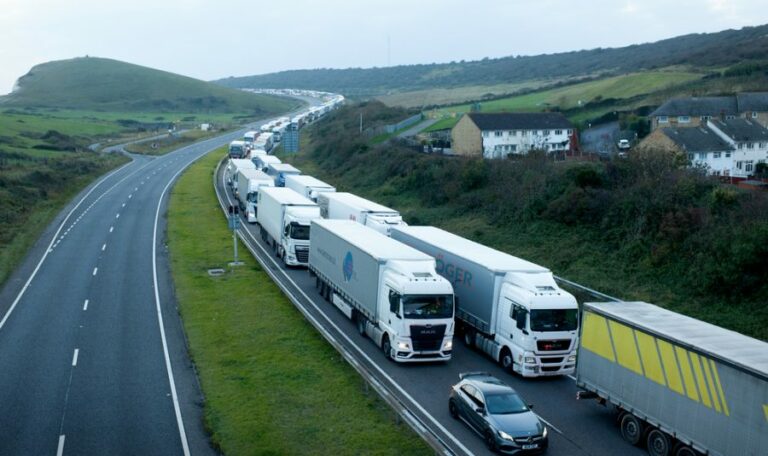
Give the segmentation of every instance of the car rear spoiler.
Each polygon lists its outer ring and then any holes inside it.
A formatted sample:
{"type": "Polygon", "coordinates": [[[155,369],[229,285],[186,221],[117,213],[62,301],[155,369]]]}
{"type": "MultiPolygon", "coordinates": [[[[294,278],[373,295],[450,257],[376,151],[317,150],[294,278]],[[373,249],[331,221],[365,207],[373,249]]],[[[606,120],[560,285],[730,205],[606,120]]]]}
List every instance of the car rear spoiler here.
{"type": "Polygon", "coordinates": [[[462,380],[469,377],[476,376],[491,376],[488,372],[480,371],[473,371],[475,372],[470,372],[460,373],[459,376],[461,380],[462,380]]]}

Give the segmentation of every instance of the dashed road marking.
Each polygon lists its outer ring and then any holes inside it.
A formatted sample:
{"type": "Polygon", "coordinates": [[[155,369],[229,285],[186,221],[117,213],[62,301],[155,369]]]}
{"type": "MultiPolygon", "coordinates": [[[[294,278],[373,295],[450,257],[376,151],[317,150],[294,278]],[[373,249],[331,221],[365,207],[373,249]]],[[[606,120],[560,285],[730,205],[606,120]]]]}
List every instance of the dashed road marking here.
{"type": "Polygon", "coordinates": [[[114,228],[112,225],[109,230],[110,233],[112,233],[114,228]]]}
{"type": "Polygon", "coordinates": [[[94,276],[96,276],[98,271],[98,267],[95,267],[92,274],[94,276]]]}
{"type": "Polygon", "coordinates": [[[77,364],[79,355],[79,349],[75,349],[74,352],[72,361],[72,365],[74,368],[77,364]]]}
{"type": "Polygon", "coordinates": [[[56,455],[58,456],[62,456],[63,454],[64,445],[65,441],[65,434],[64,436],[63,434],[59,436],[57,451],[56,455]]]}
{"type": "Polygon", "coordinates": [[[104,243],[101,249],[103,251],[105,251],[106,247],[106,245],[108,244],[104,243]]]}
{"type": "Polygon", "coordinates": [[[118,212],[115,217],[116,219],[120,217],[120,215],[118,212]]]}
{"type": "Polygon", "coordinates": [[[87,298],[84,302],[83,309],[83,311],[86,311],[88,307],[89,301],[87,298]]]}

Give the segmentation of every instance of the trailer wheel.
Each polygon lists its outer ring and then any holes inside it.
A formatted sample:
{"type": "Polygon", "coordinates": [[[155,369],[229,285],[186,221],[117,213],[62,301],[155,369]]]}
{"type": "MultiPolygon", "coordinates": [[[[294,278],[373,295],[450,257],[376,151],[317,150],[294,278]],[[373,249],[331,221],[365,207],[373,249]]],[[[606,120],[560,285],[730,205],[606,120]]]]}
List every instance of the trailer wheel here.
{"type": "Polygon", "coordinates": [[[669,456],[671,448],[670,439],[664,432],[655,428],[648,433],[646,441],[647,445],[647,450],[650,456],[669,456]]]}
{"type": "Polygon", "coordinates": [[[391,345],[389,338],[389,336],[385,334],[383,338],[382,345],[382,349],[384,354],[387,359],[392,360],[391,345]]]}
{"type": "Polygon", "coordinates": [[[636,417],[630,413],[625,413],[620,422],[621,434],[625,441],[633,445],[637,445],[640,441],[643,434],[643,423],[636,417]]]}
{"type": "Polygon", "coordinates": [[[463,337],[465,345],[470,348],[474,348],[475,343],[474,345],[475,334],[474,330],[470,328],[465,328],[464,331],[464,337],[463,337]]]}
{"type": "Polygon", "coordinates": [[[683,444],[679,444],[674,453],[675,456],[699,456],[699,453],[688,446],[683,444]]]}
{"type": "Polygon", "coordinates": [[[355,314],[355,318],[357,326],[358,333],[362,336],[365,337],[365,332],[366,320],[364,316],[358,312],[355,314]]]}
{"type": "Polygon", "coordinates": [[[514,359],[510,350],[506,347],[504,347],[501,352],[499,359],[499,364],[506,370],[510,371],[513,369],[514,359]]]}

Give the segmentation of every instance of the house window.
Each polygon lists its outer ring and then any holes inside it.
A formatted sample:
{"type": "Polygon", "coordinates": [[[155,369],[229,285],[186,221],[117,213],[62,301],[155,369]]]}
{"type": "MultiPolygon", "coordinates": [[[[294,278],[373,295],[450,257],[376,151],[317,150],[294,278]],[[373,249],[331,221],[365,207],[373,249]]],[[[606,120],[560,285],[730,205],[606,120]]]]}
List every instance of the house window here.
{"type": "Polygon", "coordinates": [[[706,152],[699,152],[698,155],[698,159],[701,160],[706,160],[706,152]]]}
{"type": "Polygon", "coordinates": [[[658,123],[668,123],[669,121],[668,116],[658,116],[658,123]]]}
{"type": "Polygon", "coordinates": [[[716,159],[721,158],[721,152],[714,152],[712,157],[716,159]]]}
{"type": "Polygon", "coordinates": [[[736,118],[736,116],[734,115],[727,115],[726,118],[726,120],[732,120],[736,118]]]}
{"type": "Polygon", "coordinates": [[[765,147],[765,143],[760,142],[758,147],[761,149],[765,147]]]}
{"type": "Polygon", "coordinates": [[[693,161],[694,157],[694,154],[693,153],[689,153],[687,154],[688,158],[689,161],[693,161]]]}
{"type": "Polygon", "coordinates": [[[572,131],[573,130],[570,129],[566,130],[566,134],[570,136],[571,134],[572,136],[572,131]]]}
{"type": "Polygon", "coordinates": [[[517,145],[511,145],[510,148],[511,146],[511,151],[514,152],[517,150],[517,145]]]}
{"type": "Polygon", "coordinates": [[[690,116],[679,116],[678,118],[678,122],[681,123],[689,123],[690,121],[690,116]]]}
{"type": "Polygon", "coordinates": [[[501,137],[503,134],[503,132],[501,131],[495,131],[494,133],[496,137],[501,137]]]}
{"type": "Polygon", "coordinates": [[[549,136],[550,134],[550,130],[543,130],[543,135],[545,136],[549,136]]]}
{"type": "Polygon", "coordinates": [[[489,132],[487,131],[483,131],[482,134],[483,137],[489,137],[489,132]]]}
{"type": "Polygon", "coordinates": [[[521,136],[527,136],[529,132],[526,130],[522,130],[521,132],[521,136]]]}
{"type": "Polygon", "coordinates": [[[753,149],[754,145],[754,143],[746,143],[746,148],[749,149],[753,149]]]}
{"type": "Polygon", "coordinates": [[[699,118],[703,121],[706,121],[711,120],[712,116],[706,115],[704,115],[699,118]]]}
{"type": "Polygon", "coordinates": [[[731,156],[731,151],[726,151],[725,154],[725,158],[730,158],[731,156]]]}
{"type": "Polygon", "coordinates": [[[738,145],[738,149],[743,149],[744,147],[744,143],[739,143],[738,145]]]}
{"type": "Polygon", "coordinates": [[[517,136],[517,131],[515,130],[511,131],[510,130],[510,135],[513,136],[517,136]]]}
{"type": "Polygon", "coordinates": [[[738,169],[742,169],[743,167],[743,161],[737,161],[736,164],[736,168],[738,169]]]}
{"type": "Polygon", "coordinates": [[[555,135],[562,135],[562,130],[555,130],[555,135]]]}
{"type": "Polygon", "coordinates": [[[745,162],[745,171],[748,173],[753,171],[754,163],[754,161],[750,160],[745,162]]]}

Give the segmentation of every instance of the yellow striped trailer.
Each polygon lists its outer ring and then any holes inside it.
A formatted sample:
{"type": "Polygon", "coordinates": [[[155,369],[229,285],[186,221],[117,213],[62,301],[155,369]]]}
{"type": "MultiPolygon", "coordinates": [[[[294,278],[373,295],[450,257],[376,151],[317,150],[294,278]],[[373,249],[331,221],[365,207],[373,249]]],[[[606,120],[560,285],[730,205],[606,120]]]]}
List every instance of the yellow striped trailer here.
{"type": "Polygon", "coordinates": [[[693,456],[699,454],[715,455],[768,456],[768,343],[643,302],[610,302],[606,303],[585,303],[577,369],[577,384],[582,390],[578,398],[595,398],[602,403],[615,405],[619,411],[620,430],[623,438],[631,444],[646,446],[649,454],[656,456],[693,456]]]}

